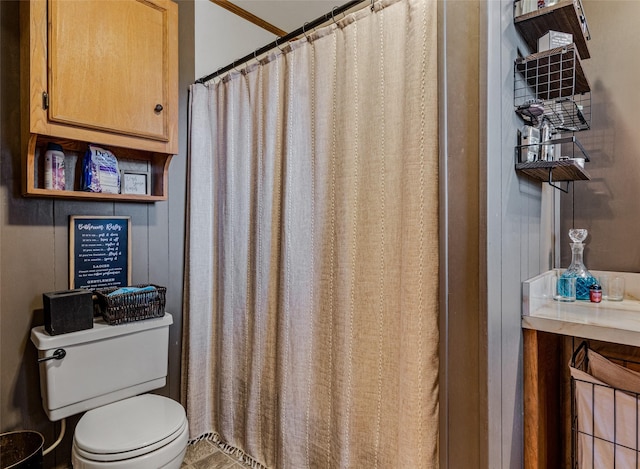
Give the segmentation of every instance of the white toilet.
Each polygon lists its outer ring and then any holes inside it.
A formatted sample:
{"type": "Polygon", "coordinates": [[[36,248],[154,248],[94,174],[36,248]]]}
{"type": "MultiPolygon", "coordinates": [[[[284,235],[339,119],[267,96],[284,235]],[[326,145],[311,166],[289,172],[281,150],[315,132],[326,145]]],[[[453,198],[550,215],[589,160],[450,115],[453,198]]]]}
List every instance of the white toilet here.
{"type": "Polygon", "coordinates": [[[169,327],[173,322],[170,313],[161,318],[144,320],[115,326],[108,325],[101,320],[96,320],[92,329],[52,336],[41,327],[32,328],[31,339],[39,352],[39,359],[52,357],[40,363],[40,377],[43,406],[50,420],[55,421],[86,411],[76,426],[73,440],[72,461],[74,469],[129,469],[178,469],[185,455],[188,439],[188,424],[184,408],[177,402],[161,396],[143,393],[163,387],[166,383],[169,327]]]}

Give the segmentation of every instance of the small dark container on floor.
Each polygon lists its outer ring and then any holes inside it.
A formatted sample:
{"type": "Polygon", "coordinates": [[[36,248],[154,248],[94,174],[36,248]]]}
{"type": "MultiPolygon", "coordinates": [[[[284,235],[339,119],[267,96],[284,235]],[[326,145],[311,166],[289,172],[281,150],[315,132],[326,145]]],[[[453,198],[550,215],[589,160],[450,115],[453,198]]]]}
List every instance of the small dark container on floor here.
{"type": "Polygon", "coordinates": [[[84,289],[77,289],[63,291],[44,293],[43,298],[45,325],[45,330],[51,335],[55,335],[89,329],[93,328],[93,308],[92,291],[84,289]]]}
{"type": "Polygon", "coordinates": [[[43,437],[39,432],[25,430],[0,434],[0,469],[42,469],[43,456],[42,452],[44,441],[43,437]]]}

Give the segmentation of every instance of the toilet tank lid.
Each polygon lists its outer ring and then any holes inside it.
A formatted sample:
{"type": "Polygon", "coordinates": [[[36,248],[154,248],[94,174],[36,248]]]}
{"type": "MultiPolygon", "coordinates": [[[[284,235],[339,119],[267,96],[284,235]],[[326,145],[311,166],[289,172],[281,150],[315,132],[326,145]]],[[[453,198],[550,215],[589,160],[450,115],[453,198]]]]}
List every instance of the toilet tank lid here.
{"type": "Polygon", "coordinates": [[[48,350],[99,340],[161,327],[167,327],[173,323],[171,314],[165,313],[163,317],[159,318],[141,320],[118,325],[109,325],[101,319],[95,319],[93,328],[85,330],[52,336],[45,331],[44,326],[34,327],[31,331],[31,340],[38,350],[48,350]]]}

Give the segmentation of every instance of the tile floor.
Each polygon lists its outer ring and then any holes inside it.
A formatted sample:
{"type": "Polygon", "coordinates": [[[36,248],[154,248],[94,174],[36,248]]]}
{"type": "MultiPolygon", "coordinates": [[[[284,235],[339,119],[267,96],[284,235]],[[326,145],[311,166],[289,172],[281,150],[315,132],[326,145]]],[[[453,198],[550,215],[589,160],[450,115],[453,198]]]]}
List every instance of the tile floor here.
{"type": "Polygon", "coordinates": [[[246,469],[248,468],[232,456],[224,453],[213,443],[207,440],[202,440],[187,447],[187,451],[181,469],[246,469]]]}

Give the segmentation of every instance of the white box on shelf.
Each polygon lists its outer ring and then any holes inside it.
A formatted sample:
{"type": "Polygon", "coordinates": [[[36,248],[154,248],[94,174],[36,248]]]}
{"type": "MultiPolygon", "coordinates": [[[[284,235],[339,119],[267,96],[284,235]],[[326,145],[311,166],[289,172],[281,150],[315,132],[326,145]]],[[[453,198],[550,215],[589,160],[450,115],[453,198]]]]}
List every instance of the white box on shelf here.
{"type": "Polygon", "coordinates": [[[560,47],[573,43],[573,36],[571,33],[567,33],[556,31],[550,30],[543,36],[538,39],[538,52],[552,49],[560,47]]]}
{"type": "Polygon", "coordinates": [[[540,133],[539,129],[530,125],[526,125],[522,127],[521,135],[520,158],[520,163],[536,162],[539,158],[539,153],[540,133]]]}

